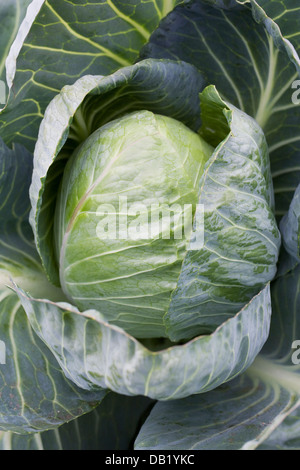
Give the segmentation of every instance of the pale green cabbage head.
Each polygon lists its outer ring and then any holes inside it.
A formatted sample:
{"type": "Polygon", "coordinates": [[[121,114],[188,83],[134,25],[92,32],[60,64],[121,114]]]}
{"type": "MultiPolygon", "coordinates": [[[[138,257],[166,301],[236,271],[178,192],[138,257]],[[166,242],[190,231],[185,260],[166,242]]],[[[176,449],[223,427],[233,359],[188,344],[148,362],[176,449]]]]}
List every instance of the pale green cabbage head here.
{"type": "Polygon", "coordinates": [[[145,111],[140,111],[113,121],[96,130],[72,155],[65,169],[57,202],[55,226],[56,253],[61,285],[69,300],[81,309],[94,308],[100,311],[108,321],[123,328],[135,337],[148,338],[169,336],[166,325],[170,310],[176,308],[177,299],[173,300],[173,293],[176,289],[183,262],[190,245],[190,240],[199,197],[199,185],[206,162],[213,152],[213,147],[208,144],[197,134],[175,119],[145,111]]]}

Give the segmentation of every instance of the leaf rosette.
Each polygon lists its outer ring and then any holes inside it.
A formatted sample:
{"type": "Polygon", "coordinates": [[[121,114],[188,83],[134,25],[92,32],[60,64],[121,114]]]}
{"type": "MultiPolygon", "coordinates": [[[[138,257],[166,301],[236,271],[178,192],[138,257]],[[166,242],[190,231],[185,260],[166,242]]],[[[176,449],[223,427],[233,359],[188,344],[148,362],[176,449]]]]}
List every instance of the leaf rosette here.
{"type": "Polygon", "coordinates": [[[246,449],[299,447],[299,369],[297,347],[299,340],[298,306],[299,302],[299,108],[290,98],[300,96],[295,88],[299,75],[299,8],[295,1],[217,0],[126,2],[122,0],[84,3],[55,0],[11,0],[0,8],[6,21],[1,35],[0,74],[6,95],[1,97],[0,182],[0,448],[131,447],[136,436],[135,449],[246,449]]]}
{"type": "MultiPolygon", "coordinates": [[[[269,284],[276,272],[280,238],[273,211],[273,192],[266,141],[260,126],[243,112],[222,100],[214,86],[206,86],[201,74],[192,66],[183,62],[164,61],[147,59],[108,76],[87,76],[66,87],[55,97],[46,110],[35,149],[33,176],[30,192],[32,208],[30,218],[37,247],[49,280],[62,289],[70,304],[57,305],[20,294],[20,299],[35,331],[54,353],[68,378],[84,389],[109,388],[122,394],[143,395],[162,400],[182,397],[209,390],[239,374],[251,364],[266,340],[270,321],[269,284]],[[111,203],[125,192],[134,203],[149,201],[172,202],[193,202],[204,208],[203,227],[199,227],[194,210],[191,231],[182,239],[164,239],[162,227],[154,239],[105,240],[97,234],[97,209],[100,202],[111,203]],[[204,227],[204,243],[195,247],[193,241],[204,227]],[[80,331],[84,332],[84,342],[79,345],[80,331]],[[164,381],[166,370],[169,380],[164,381]]],[[[174,221],[172,233],[177,229],[174,221]]]]}

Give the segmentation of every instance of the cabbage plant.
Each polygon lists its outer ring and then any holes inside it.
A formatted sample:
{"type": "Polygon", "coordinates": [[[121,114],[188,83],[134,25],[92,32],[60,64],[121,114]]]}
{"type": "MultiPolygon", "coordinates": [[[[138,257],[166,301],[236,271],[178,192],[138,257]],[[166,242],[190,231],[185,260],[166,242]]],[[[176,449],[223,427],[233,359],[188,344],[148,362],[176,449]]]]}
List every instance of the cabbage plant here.
{"type": "Polygon", "coordinates": [[[0,6],[5,27],[0,33],[0,99],[1,103],[0,178],[0,448],[5,449],[143,449],[160,450],[300,449],[300,339],[299,314],[300,206],[299,201],[300,159],[300,10],[296,0],[271,0],[111,1],[12,0],[0,6]]]}

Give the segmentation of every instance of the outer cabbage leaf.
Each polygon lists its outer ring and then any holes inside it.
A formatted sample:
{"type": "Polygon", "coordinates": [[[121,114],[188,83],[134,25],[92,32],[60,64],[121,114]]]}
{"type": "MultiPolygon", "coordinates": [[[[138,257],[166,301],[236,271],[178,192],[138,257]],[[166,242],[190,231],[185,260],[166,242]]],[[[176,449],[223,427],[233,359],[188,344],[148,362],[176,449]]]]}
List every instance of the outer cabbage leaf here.
{"type": "Polygon", "coordinates": [[[29,189],[33,167],[32,156],[25,148],[18,144],[9,150],[0,138],[0,164],[1,172],[0,176],[1,192],[0,219],[0,286],[4,288],[6,284],[11,284],[11,277],[24,288],[29,291],[34,295],[46,295],[50,298],[57,300],[61,300],[65,297],[60,290],[49,284],[45,275],[36,250],[34,243],[32,230],[28,222],[28,217],[30,209],[29,193],[29,189]]]}
{"type": "Polygon", "coordinates": [[[122,67],[133,64],[138,56],[140,50],[160,21],[179,2],[175,0],[151,0],[146,2],[111,0],[102,1],[92,0],[88,2],[67,2],[63,0],[33,0],[22,23],[7,60],[7,76],[10,93],[7,106],[0,118],[2,139],[9,145],[13,142],[19,142],[26,146],[29,150],[33,151],[40,123],[46,107],[50,101],[66,84],[70,84],[83,75],[90,74],[109,74],[122,67]]]}
{"type": "MultiPolygon", "coordinates": [[[[195,65],[206,77],[208,83],[215,85],[223,98],[256,119],[263,129],[269,146],[276,205],[276,212],[278,219],[286,213],[300,178],[299,168],[300,142],[299,128],[300,116],[300,107],[292,102],[293,89],[292,84],[299,78],[300,60],[295,48],[289,40],[284,38],[277,24],[266,16],[263,9],[255,1],[251,2],[252,10],[247,3],[243,6],[233,2],[223,2],[195,0],[185,5],[180,5],[163,20],[141,53],[141,58],[166,58],[176,60],[184,60],[195,65]]],[[[291,0],[288,7],[297,15],[296,0],[291,0]]],[[[290,38],[298,47],[298,34],[290,38]]],[[[290,27],[281,20],[280,24],[285,31],[290,27]]],[[[265,2],[276,8],[278,2],[265,2]]]]}
{"type": "Polygon", "coordinates": [[[294,412],[290,413],[286,419],[282,423],[258,448],[258,450],[300,450],[300,408],[297,408],[294,412]]]}
{"type": "Polygon", "coordinates": [[[88,412],[101,402],[107,392],[100,389],[95,393],[87,392],[75,386],[71,381],[67,380],[53,355],[33,331],[17,295],[9,290],[0,289],[0,337],[5,346],[5,364],[0,363],[0,392],[1,396],[0,411],[0,429],[20,433],[35,432],[55,428],[88,412]]]}
{"type": "Polygon", "coordinates": [[[140,425],[144,420],[144,415],[148,413],[148,408],[152,406],[152,401],[144,397],[130,397],[109,393],[101,403],[93,411],[54,430],[45,431],[41,433],[33,433],[25,435],[19,435],[9,432],[0,433],[0,450],[106,450],[127,450],[132,448],[133,442],[140,425]]]}
{"type": "Polygon", "coordinates": [[[210,390],[239,374],[251,364],[268,337],[271,309],[268,285],[235,316],[223,324],[211,335],[201,336],[183,345],[174,346],[160,351],[151,351],[121,329],[106,323],[98,312],[93,310],[80,312],[69,304],[50,302],[46,300],[33,299],[18,288],[16,290],[30,322],[37,335],[44,341],[55,356],[67,377],[80,387],[87,390],[97,390],[104,387],[125,395],[144,395],[154,399],[163,400],[175,399],[210,390]]]}
{"type": "Polygon", "coordinates": [[[300,262],[300,183],[296,190],[288,212],[281,221],[280,227],[283,238],[283,243],[285,248],[287,252],[296,262],[300,262]]]}
{"type": "Polygon", "coordinates": [[[274,38],[278,45],[284,48],[300,72],[299,54],[300,52],[300,41],[299,22],[300,12],[297,0],[258,0],[250,0],[255,18],[258,22],[263,22],[270,33],[274,38]]]}
{"type": "Polygon", "coordinates": [[[299,200],[300,188],[298,185],[288,211],[280,222],[280,228],[283,242],[280,251],[278,268],[276,276],[278,277],[284,275],[295,268],[299,263],[300,257],[299,248],[300,224],[299,226],[300,218],[300,209],[299,200]]]}
{"type": "Polygon", "coordinates": [[[36,294],[46,294],[54,299],[64,299],[61,291],[48,284],[34,247],[32,232],[28,222],[29,205],[29,197],[28,193],[32,169],[32,157],[25,148],[17,144],[11,151],[0,140],[0,182],[1,192],[0,217],[0,336],[1,346],[0,375],[0,429],[22,433],[54,428],[91,410],[105,396],[106,392],[99,390],[97,394],[85,392],[66,379],[56,360],[48,349],[34,333],[16,294],[6,286],[11,284],[12,276],[27,290],[36,294]]]}
{"type": "Polygon", "coordinates": [[[202,125],[201,132],[209,143],[216,143],[216,138],[221,142],[206,165],[203,177],[200,182],[199,201],[204,207],[204,246],[201,250],[187,252],[166,319],[170,337],[174,340],[190,337],[206,328],[211,331],[231,316],[257,293],[261,286],[274,277],[280,243],[280,237],[271,207],[273,197],[267,146],[262,132],[256,122],[240,111],[222,101],[214,87],[208,87],[201,93],[202,125]],[[224,117],[230,131],[227,137],[222,141],[222,117],[224,126],[224,117]]]}
{"type": "Polygon", "coordinates": [[[160,402],[155,405],[140,432],[135,442],[136,450],[201,450],[249,450],[258,446],[260,441],[264,441],[271,428],[278,426],[278,419],[282,420],[296,403],[284,386],[271,385],[265,380],[260,380],[255,373],[252,377],[245,373],[236,379],[204,395],[196,395],[172,402],[164,403],[160,402]]]}
{"type": "MultiPolygon", "coordinates": [[[[2,24],[0,35],[0,42],[1,46],[0,53],[0,80],[5,81],[5,62],[9,52],[10,47],[16,36],[21,22],[22,22],[26,13],[26,9],[32,0],[7,0],[1,3],[0,10],[1,14],[2,24]]],[[[0,105],[5,104],[0,101],[0,105]]]]}

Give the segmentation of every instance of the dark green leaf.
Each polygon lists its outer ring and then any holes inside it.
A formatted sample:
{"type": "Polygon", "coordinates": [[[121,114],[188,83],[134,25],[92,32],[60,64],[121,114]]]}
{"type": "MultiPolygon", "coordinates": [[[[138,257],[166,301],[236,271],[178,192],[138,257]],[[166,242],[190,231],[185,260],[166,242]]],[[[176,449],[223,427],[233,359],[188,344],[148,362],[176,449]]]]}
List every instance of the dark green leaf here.
{"type": "Polygon", "coordinates": [[[54,428],[79,416],[93,409],[103,398],[106,394],[105,390],[94,393],[89,393],[79,389],[71,382],[67,380],[51,352],[33,332],[17,295],[8,290],[0,290],[0,339],[5,345],[5,364],[0,364],[0,429],[21,433],[39,431],[54,428]]]}
{"type": "Polygon", "coordinates": [[[245,373],[237,379],[210,392],[203,395],[195,395],[182,400],[156,404],[142,428],[136,440],[135,445],[136,450],[219,450],[228,450],[255,449],[265,438],[272,428],[276,427],[280,419],[283,420],[287,412],[296,404],[290,392],[283,387],[278,387],[258,378],[255,374],[249,376],[245,373]]]}
{"type": "MultiPolygon", "coordinates": [[[[0,9],[1,20],[0,39],[0,80],[5,81],[5,62],[9,52],[10,47],[16,36],[18,32],[18,29],[25,16],[28,5],[30,4],[32,0],[6,0],[5,2],[1,2],[0,9]]],[[[0,108],[2,103],[0,99],[0,108]]]]}
{"type": "Polygon", "coordinates": [[[296,262],[300,262],[300,183],[296,190],[288,212],[281,221],[280,228],[282,233],[284,246],[287,252],[296,262]]]}
{"type": "Polygon", "coordinates": [[[223,98],[255,118],[264,130],[269,146],[276,201],[276,211],[278,218],[286,212],[300,179],[299,157],[300,153],[300,136],[299,131],[300,107],[292,103],[292,83],[299,78],[300,62],[291,45],[285,42],[278,28],[258,14],[253,1],[253,11],[261,24],[256,23],[248,6],[228,4],[224,10],[218,1],[218,7],[209,5],[203,0],[196,0],[186,5],[180,5],[162,21],[159,27],[152,35],[148,44],[141,53],[141,57],[180,59],[193,64],[206,76],[208,82],[215,85],[223,98]]]}
{"type": "Polygon", "coordinates": [[[286,418],[283,422],[258,448],[258,450],[300,450],[300,406],[286,418]]]}
{"type": "Polygon", "coordinates": [[[32,232],[28,222],[29,202],[29,187],[32,169],[32,155],[18,144],[11,151],[0,141],[0,185],[1,191],[0,218],[0,342],[1,350],[0,373],[0,429],[11,430],[19,433],[47,429],[57,426],[91,410],[95,404],[102,399],[106,392],[102,391],[95,395],[81,391],[65,378],[54,357],[32,330],[24,311],[16,294],[6,287],[13,278],[28,291],[37,295],[63,299],[61,291],[50,285],[45,277],[34,246],[32,232]]]}
{"type": "Polygon", "coordinates": [[[12,433],[0,433],[0,450],[128,450],[132,448],[134,439],[140,426],[144,420],[144,416],[152,405],[152,401],[144,397],[129,397],[118,395],[110,392],[104,399],[100,405],[91,412],[52,431],[46,431],[42,433],[25,435],[20,436],[12,433]]]}
{"type": "Polygon", "coordinates": [[[32,151],[37,137],[39,125],[46,107],[50,101],[61,89],[64,85],[72,83],[81,76],[88,74],[107,75],[124,66],[132,64],[138,56],[140,50],[160,21],[176,4],[178,0],[151,0],[146,2],[111,0],[102,1],[94,0],[79,0],[74,3],[62,0],[33,0],[25,22],[21,27],[12,47],[7,63],[9,83],[9,88],[13,87],[7,107],[0,117],[1,135],[6,143],[20,142],[32,151]]]}
{"type": "Polygon", "coordinates": [[[290,49],[291,58],[299,65],[300,41],[299,21],[300,17],[300,13],[299,2],[296,0],[251,0],[252,5],[258,19],[262,20],[270,29],[274,29],[274,35],[278,34],[275,29],[274,23],[278,25],[281,33],[285,41],[283,41],[285,47],[290,49]],[[297,54],[296,55],[289,44],[290,42],[295,49],[297,54]]]}

